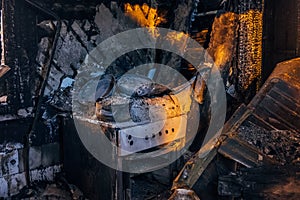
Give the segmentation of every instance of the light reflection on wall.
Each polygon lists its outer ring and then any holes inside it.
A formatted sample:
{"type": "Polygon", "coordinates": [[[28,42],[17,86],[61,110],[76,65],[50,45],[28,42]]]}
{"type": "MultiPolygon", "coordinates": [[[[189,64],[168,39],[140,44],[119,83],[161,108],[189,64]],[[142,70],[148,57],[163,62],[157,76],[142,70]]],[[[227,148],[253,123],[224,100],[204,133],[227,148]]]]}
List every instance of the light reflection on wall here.
{"type": "Polygon", "coordinates": [[[142,6],[138,5],[132,5],[128,3],[126,3],[125,6],[125,14],[135,21],[142,27],[147,27],[152,28],[156,27],[160,24],[166,21],[163,16],[159,16],[157,10],[157,9],[149,7],[147,4],[143,4],[142,6]]]}

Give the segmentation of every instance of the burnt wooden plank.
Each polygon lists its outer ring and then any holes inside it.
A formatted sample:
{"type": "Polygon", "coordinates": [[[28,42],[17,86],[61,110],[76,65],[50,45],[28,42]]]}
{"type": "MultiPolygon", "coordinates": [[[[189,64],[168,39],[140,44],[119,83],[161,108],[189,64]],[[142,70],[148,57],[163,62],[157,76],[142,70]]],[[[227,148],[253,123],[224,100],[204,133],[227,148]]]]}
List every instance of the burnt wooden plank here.
{"type": "Polygon", "coordinates": [[[2,10],[1,14],[2,20],[2,27],[4,31],[3,30],[2,37],[2,47],[3,51],[2,56],[2,62],[9,66],[11,69],[6,79],[5,79],[7,91],[8,99],[9,103],[17,105],[20,104],[20,99],[18,98],[20,93],[19,88],[19,81],[17,77],[18,71],[18,69],[16,65],[15,52],[17,46],[16,41],[15,18],[15,0],[3,0],[2,3],[2,10]]]}
{"type": "Polygon", "coordinates": [[[281,103],[274,99],[269,97],[270,96],[266,96],[259,106],[273,115],[274,115],[274,117],[290,127],[296,130],[300,130],[300,116],[295,111],[288,108],[282,105],[281,103]]]}
{"type": "Polygon", "coordinates": [[[226,157],[236,161],[237,162],[247,167],[252,167],[271,164],[277,163],[273,160],[272,160],[258,151],[258,150],[252,147],[243,141],[238,138],[234,136],[235,137],[230,137],[228,138],[223,142],[218,150],[218,152],[226,157]]]}
{"type": "Polygon", "coordinates": [[[295,108],[300,107],[300,103],[298,103],[296,98],[292,98],[288,95],[285,95],[284,92],[280,91],[277,87],[275,87],[268,93],[268,97],[269,96],[279,102],[286,107],[291,110],[295,110],[295,108]]]}
{"type": "MultiPolygon", "coordinates": [[[[300,96],[300,91],[299,86],[295,85],[293,86],[283,82],[284,81],[279,81],[274,87],[277,89],[283,94],[293,99],[295,102],[300,103],[299,94],[300,96]]],[[[297,75],[296,73],[295,76],[297,75]]]]}
{"type": "Polygon", "coordinates": [[[253,114],[249,116],[246,120],[247,121],[250,123],[255,124],[255,125],[263,128],[267,130],[272,130],[275,128],[268,123],[263,120],[257,116],[253,114]]]}
{"type": "Polygon", "coordinates": [[[285,123],[284,119],[278,119],[278,115],[275,115],[267,110],[263,107],[261,106],[259,106],[255,108],[254,113],[265,121],[270,124],[277,129],[282,130],[287,130],[291,128],[285,123]]]}

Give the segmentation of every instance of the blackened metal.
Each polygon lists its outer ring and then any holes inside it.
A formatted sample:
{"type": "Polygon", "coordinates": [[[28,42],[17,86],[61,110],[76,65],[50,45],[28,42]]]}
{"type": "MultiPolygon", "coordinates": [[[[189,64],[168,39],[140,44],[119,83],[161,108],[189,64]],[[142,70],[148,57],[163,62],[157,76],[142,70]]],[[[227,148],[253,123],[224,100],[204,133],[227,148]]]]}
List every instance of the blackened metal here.
{"type": "MultiPolygon", "coordinates": [[[[236,112],[228,122],[224,125],[223,134],[219,139],[219,144],[210,147],[214,150],[206,151],[207,155],[198,152],[195,157],[188,161],[179,175],[174,181],[172,189],[183,188],[191,188],[207,169],[207,163],[214,159],[219,154],[220,154],[246,167],[254,167],[276,165],[283,164],[287,165],[295,164],[299,164],[299,142],[300,138],[299,134],[300,124],[300,102],[299,98],[300,94],[300,58],[298,58],[278,64],[273,73],[260,91],[247,107],[243,105],[236,112]]],[[[226,185],[226,180],[221,179],[222,186],[226,185]]],[[[227,192],[222,189],[221,194],[227,192]]],[[[232,191],[235,191],[233,187],[232,191]]]]}
{"type": "Polygon", "coordinates": [[[52,48],[49,55],[50,55],[48,61],[46,65],[46,74],[43,81],[40,89],[39,96],[36,106],[34,110],[35,115],[33,123],[31,129],[25,137],[24,150],[24,163],[25,173],[27,185],[30,185],[30,176],[29,157],[29,149],[31,145],[31,138],[34,134],[36,130],[36,126],[38,123],[39,118],[41,115],[41,109],[43,101],[43,96],[47,83],[48,77],[50,73],[51,68],[51,64],[53,59],[56,47],[57,42],[60,34],[61,26],[61,21],[59,17],[56,14],[49,10],[32,1],[28,0],[24,0],[32,6],[41,11],[49,16],[54,18],[57,22],[56,31],[52,46],[52,48]]]}
{"type": "MultiPolygon", "coordinates": [[[[78,186],[84,193],[89,199],[117,199],[113,198],[116,192],[115,190],[116,186],[115,187],[116,171],[106,166],[97,160],[87,151],[85,147],[82,143],[78,135],[73,119],[69,118],[64,118],[63,120],[64,126],[62,127],[63,135],[63,139],[64,155],[63,164],[66,175],[67,180],[78,186]]],[[[93,133],[98,134],[99,125],[93,133]]]]}

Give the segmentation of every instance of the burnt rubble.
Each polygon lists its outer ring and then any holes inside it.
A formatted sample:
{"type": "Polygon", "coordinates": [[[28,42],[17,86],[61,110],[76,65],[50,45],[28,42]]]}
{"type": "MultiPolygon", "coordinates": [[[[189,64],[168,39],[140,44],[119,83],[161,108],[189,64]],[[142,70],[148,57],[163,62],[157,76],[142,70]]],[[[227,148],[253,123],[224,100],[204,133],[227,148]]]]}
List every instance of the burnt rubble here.
{"type": "Polygon", "coordinates": [[[299,180],[299,168],[291,165],[283,166],[267,166],[247,169],[242,169],[238,172],[223,176],[219,177],[218,188],[218,193],[222,196],[231,196],[236,198],[255,199],[286,199],[286,198],[294,200],[299,199],[299,190],[298,186],[299,180]]]}
{"type": "Polygon", "coordinates": [[[35,183],[30,187],[26,187],[20,190],[18,194],[13,196],[12,195],[12,199],[50,199],[57,200],[61,199],[70,200],[83,200],[87,199],[80,190],[75,185],[68,183],[63,177],[59,178],[54,182],[43,182],[35,183]]]}
{"type": "Polygon", "coordinates": [[[2,132],[0,136],[0,196],[15,199],[86,199],[83,194],[92,199],[217,199],[238,198],[242,199],[277,198],[299,198],[298,183],[300,128],[299,73],[300,59],[295,59],[279,64],[264,86],[260,86],[265,68],[271,71],[272,66],[262,64],[263,32],[264,2],[260,0],[246,1],[197,0],[175,1],[120,1],[24,0],[2,0],[2,15],[5,30],[2,35],[3,44],[1,48],[3,55],[0,70],[0,128],[2,132]],[[147,49],[138,49],[120,56],[106,70],[99,62],[86,63],[85,59],[98,60],[91,55],[96,46],[108,38],[124,31],[140,27],[152,28],[157,27],[169,28],[188,34],[206,48],[189,50],[204,59],[207,69],[199,72],[179,56],[163,50],[147,49]],[[88,152],[79,137],[73,121],[78,118],[85,130],[92,129],[92,135],[98,135],[101,128],[104,137],[129,151],[117,153],[127,157],[126,163],[133,160],[137,168],[141,166],[153,172],[145,173],[127,173],[112,169],[101,163],[88,152]],[[210,54],[221,73],[228,98],[227,122],[220,137],[213,139],[200,151],[211,116],[211,104],[218,102],[211,98],[205,82],[211,74],[211,60],[205,50],[210,54]],[[145,157],[133,154],[142,152],[155,158],[154,150],[176,151],[194,140],[193,144],[185,154],[168,166],[164,166],[163,160],[158,160],[155,167],[147,165],[145,157]],[[170,66],[182,74],[188,81],[176,82],[179,78],[162,70],[158,80],[168,84],[158,84],[151,81],[154,72],[145,73],[136,66],[160,69],[164,65],[170,66]],[[157,122],[166,118],[172,120],[156,134],[149,131],[157,128],[157,122]],[[143,137],[134,137],[137,124],[150,132],[143,137]],[[196,137],[188,135],[196,123],[196,137]],[[60,176],[77,185],[83,192],[75,187],[60,176]],[[124,74],[133,69],[138,74],[124,74]],[[185,122],[179,122],[179,116],[184,116],[185,122]],[[195,116],[200,113],[201,117],[200,123],[195,116]],[[191,85],[195,91],[185,90],[191,85]],[[74,90],[75,86],[81,86],[79,91],[74,90]],[[162,114],[161,107],[167,112],[162,114]],[[158,62],[162,65],[150,65],[158,62]],[[119,109],[113,110],[112,105],[119,109]]]}
{"type": "Polygon", "coordinates": [[[259,151],[282,164],[295,164],[299,162],[299,142],[300,138],[299,138],[298,134],[290,130],[273,130],[269,131],[260,127],[256,125],[251,124],[247,124],[247,126],[243,126],[239,127],[238,132],[239,137],[244,141],[258,149],[259,151]]]}
{"type": "Polygon", "coordinates": [[[291,185],[296,185],[300,178],[296,175],[299,170],[299,137],[300,123],[299,102],[298,97],[300,93],[299,81],[300,59],[298,58],[278,64],[276,68],[265,84],[248,106],[241,106],[232,117],[225,125],[221,136],[206,147],[195,154],[186,164],[177,178],[173,181],[173,189],[184,188],[193,188],[200,197],[214,198],[213,195],[202,194],[205,188],[202,181],[210,183],[217,182],[212,188],[221,196],[232,197],[237,197],[245,199],[270,199],[274,198],[285,199],[288,195],[293,199],[299,198],[299,193],[292,189],[291,185]],[[231,160],[218,164],[221,156],[231,160]],[[275,91],[278,98],[272,98],[272,105],[270,101],[275,91]],[[218,172],[213,172],[214,168],[215,166],[218,172]],[[228,167],[224,172],[224,165],[228,167]],[[278,105],[280,109],[273,108],[278,105]],[[208,177],[207,173],[212,173],[208,177]],[[288,105],[286,101],[291,102],[288,105]],[[278,191],[283,187],[280,193],[278,191]]]}

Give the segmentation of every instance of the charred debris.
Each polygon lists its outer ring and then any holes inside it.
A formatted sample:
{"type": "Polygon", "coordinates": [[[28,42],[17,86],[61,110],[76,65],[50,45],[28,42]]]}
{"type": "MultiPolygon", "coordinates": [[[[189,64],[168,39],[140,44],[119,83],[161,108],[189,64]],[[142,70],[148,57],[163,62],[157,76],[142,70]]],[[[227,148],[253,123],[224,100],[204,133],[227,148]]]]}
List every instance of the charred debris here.
{"type": "MultiPolygon", "coordinates": [[[[291,1],[243,0],[201,0],[167,1],[156,0],[136,1],[8,0],[1,0],[1,56],[0,79],[0,197],[18,199],[189,199],[300,199],[299,181],[300,141],[300,65],[299,52],[300,2],[296,0],[291,1]],[[157,27],[166,28],[185,33],[202,45],[203,49],[189,49],[208,63],[212,61],[221,73],[227,100],[226,122],[218,137],[211,140],[202,147],[211,118],[211,104],[215,103],[207,88],[206,81],[211,75],[210,67],[200,72],[177,54],[159,49],[138,49],[122,55],[106,69],[97,64],[97,74],[84,64],[87,55],[106,39],[124,31],[142,27],[150,29],[157,27]],[[78,119],[80,123],[96,135],[100,126],[108,139],[128,152],[117,152],[135,161],[136,168],[143,168],[149,173],[126,173],[108,167],[97,160],[88,152],[77,134],[73,119],[78,119]],[[159,148],[167,152],[176,152],[175,146],[182,149],[186,143],[190,144],[188,151],[167,167],[158,160],[156,169],[144,164],[143,158],[134,155],[139,152],[150,154],[159,148]],[[140,65],[149,66],[158,62],[157,71],[167,65],[178,71],[188,80],[188,84],[176,82],[179,78],[161,70],[159,78],[170,84],[164,87],[151,81],[157,73],[150,70],[148,74],[143,75],[143,70],[135,71],[141,75],[124,74],[140,65]],[[126,122],[130,119],[141,127],[153,130],[162,118],[159,109],[163,105],[169,123],[158,133],[135,139],[128,131],[136,132],[135,125],[126,122]],[[74,96],[75,77],[80,77],[81,91],[74,96]],[[198,124],[195,137],[190,138],[188,134],[193,124],[198,124]],[[173,98],[176,92],[181,94],[184,110],[178,107],[180,99],[173,98]],[[178,119],[183,116],[187,121],[178,127],[178,119]],[[160,105],[153,111],[154,115],[150,117],[150,107],[160,105]],[[189,84],[193,86],[193,92],[185,90],[189,84]],[[201,121],[195,121],[197,114],[201,115],[201,121]],[[116,126],[116,121],[123,123],[121,128],[116,126]],[[117,105],[117,111],[112,110],[112,104],[117,105]],[[136,85],[142,85],[134,91],[130,92],[136,85]],[[90,89],[97,85],[96,92],[90,89]],[[172,91],[176,84],[181,86],[172,91]],[[178,133],[174,138],[171,133],[178,133]]],[[[175,37],[170,40],[181,40],[175,37]]]]}

